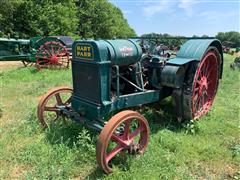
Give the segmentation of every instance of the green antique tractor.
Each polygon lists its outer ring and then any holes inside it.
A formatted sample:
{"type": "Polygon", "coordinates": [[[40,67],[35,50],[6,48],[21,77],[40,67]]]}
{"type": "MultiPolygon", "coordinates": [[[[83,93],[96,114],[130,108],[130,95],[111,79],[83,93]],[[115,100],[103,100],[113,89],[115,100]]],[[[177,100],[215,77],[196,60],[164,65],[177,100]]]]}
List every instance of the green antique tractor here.
{"type": "Polygon", "coordinates": [[[63,67],[68,68],[71,56],[71,48],[73,41],[70,37],[66,36],[51,36],[49,37],[36,37],[29,39],[31,40],[25,39],[16,39],[4,38],[0,38],[0,61],[19,61],[23,62],[24,66],[31,65],[35,64],[37,68],[59,68],[63,67]]]}
{"type": "Polygon", "coordinates": [[[44,95],[39,102],[37,115],[40,122],[43,127],[49,127],[62,120],[71,119],[77,122],[83,123],[88,127],[100,132],[99,138],[97,142],[96,153],[97,162],[101,169],[106,173],[111,173],[113,164],[120,161],[114,161],[123,153],[131,155],[144,153],[148,145],[150,130],[148,123],[144,116],[135,111],[126,109],[146,104],[157,102],[169,96],[173,96],[173,102],[178,120],[184,120],[197,119],[208,113],[213,103],[218,88],[219,80],[222,76],[223,68],[223,55],[221,43],[216,39],[197,39],[195,40],[190,40],[183,44],[177,54],[174,58],[150,54],[146,58],[140,45],[136,41],[130,40],[89,40],[75,41],[72,50],[73,55],[72,66],[73,89],[66,87],[58,87],[51,90],[44,95]],[[115,113],[109,120],[105,119],[115,113]]]}

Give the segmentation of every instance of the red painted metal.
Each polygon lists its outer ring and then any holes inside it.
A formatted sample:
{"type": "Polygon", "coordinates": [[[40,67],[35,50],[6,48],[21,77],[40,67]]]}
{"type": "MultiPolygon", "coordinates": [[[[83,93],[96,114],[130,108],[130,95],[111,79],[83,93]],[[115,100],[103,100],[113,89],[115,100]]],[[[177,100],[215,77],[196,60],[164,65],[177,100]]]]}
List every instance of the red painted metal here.
{"type": "Polygon", "coordinates": [[[194,119],[196,119],[207,113],[210,109],[213,103],[214,97],[215,97],[218,85],[219,75],[219,64],[216,52],[214,51],[208,51],[203,60],[200,63],[199,68],[198,68],[194,77],[193,89],[192,100],[192,111],[194,119]]]}
{"type": "Polygon", "coordinates": [[[69,56],[69,54],[66,47],[65,47],[59,42],[54,41],[51,41],[47,42],[40,47],[36,55],[37,60],[36,63],[38,68],[46,67],[53,68],[65,67],[68,68],[70,59],[69,56]]]}
{"type": "Polygon", "coordinates": [[[119,113],[113,116],[107,123],[104,127],[99,137],[97,144],[96,151],[97,161],[100,167],[107,173],[113,172],[110,166],[111,162],[109,162],[119,154],[123,152],[123,153],[127,151],[128,153],[133,154],[133,152],[142,154],[145,150],[147,146],[149,137],[149,128],[147,120],[141,115],[138,112],[127,110],[119,113]],[[132,127],[135,121],[139,125],[136,127],[132,127]],[[110,147],[111,143],[115,143],[115,147],[110,147]],[[115,131],[122,128],[121,133],[115,131]]]}
{"type": "Polygon", "coordinates": [[[68,105],[71,101],[72,89],[71,89],[68,87],[57,87],[50,90],[43,96],[41,98],[38,105],[38,110],[37,112],[38,118],[41,124],[44,128],[48,127],[50,122],[54,122],[55,121],[61,116],[59,108],[57,108],[57,105],[68,105]],[[63,94],[68,95],[68,96],[67,100],[63,100],[62,95],[63,94]],[[50,101],[51,103],[51,104],[49,103],[50,101]]]}

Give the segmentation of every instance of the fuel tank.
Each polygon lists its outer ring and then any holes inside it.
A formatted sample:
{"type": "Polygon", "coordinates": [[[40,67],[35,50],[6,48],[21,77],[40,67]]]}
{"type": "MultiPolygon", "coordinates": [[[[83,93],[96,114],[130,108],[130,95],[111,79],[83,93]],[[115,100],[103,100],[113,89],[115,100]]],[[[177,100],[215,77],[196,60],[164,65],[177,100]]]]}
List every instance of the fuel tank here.
{"type": "Polygon", "coordinates": [[[107,47],[109,52],[109,56],[111,63],[111,64],[115,65],[124,66],[138,62],[141,58],[142,54],[142,50],[139,44],[138,43],[131,40],[103,40],[105,43],[107,47]]]}
{"type": "Polygon", "coordinates": [[[81,62],[97,64],[101,63],[110,63],[111,65],[126,66],[137,62],[140,61],[142,54],[142,50],[139,44],[138,43],[131,40],[121,40],[115,39],[117,40],[85,40],[75,41],[75,42],[73,46],[73,60],[76,61],[81,61],[81,62]]]}

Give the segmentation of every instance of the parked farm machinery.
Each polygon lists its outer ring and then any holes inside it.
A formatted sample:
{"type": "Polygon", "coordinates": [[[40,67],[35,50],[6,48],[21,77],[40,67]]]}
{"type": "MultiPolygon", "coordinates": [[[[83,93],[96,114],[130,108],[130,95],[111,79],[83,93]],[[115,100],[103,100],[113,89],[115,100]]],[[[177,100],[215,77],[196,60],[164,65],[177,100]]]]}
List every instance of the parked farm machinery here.
{"type": "Polygon", "coordinates": [[[50,37],[36,37],[29,39],[18,39],[0,38],[0,61],[19,61],[23,62],[24,66],[32,65],[34,64],[38,68],[68,68],[70,60],[71,52],[71,48],[73,41],[70,37],[66,36],[52,36],[50,37]]]}
{"type": "Polygon", "coordinates": [[[190,40],[183,44],[180,50],[174,58],[151,54],[147,58],[143,55],[141,46],[136,41],[128,40],[100,40],[96,41],[90,40],[74,42],[73,47],[72,71],[73,85],[73,89],[66,87],[58,87],[51,90],[42,97],[38,105],[38,118],[42,126],[46,128],[53,125],[61,120],[71,119],[77,122],[83,123],[88,127],[100,132],[96,147],[96,156],[99,167],[106,173],[111,173],[113,164],[120,161],[114,161],[125,153],[131,155],[144,153],[148,145],[150,129],[147,121],[144,116],[135,111],[126,109],[146,104],[157,102],[169,96],[173,96],[173,103],[178,120],[184,120],[197,119],[208,113],[211,107],[218,88],[219,80],[222,76],[223,66],[223,56],[221,43],[215,39],[199,40],[190,40]],[[109,120],[105,119],[115,113],[109,120]]]}

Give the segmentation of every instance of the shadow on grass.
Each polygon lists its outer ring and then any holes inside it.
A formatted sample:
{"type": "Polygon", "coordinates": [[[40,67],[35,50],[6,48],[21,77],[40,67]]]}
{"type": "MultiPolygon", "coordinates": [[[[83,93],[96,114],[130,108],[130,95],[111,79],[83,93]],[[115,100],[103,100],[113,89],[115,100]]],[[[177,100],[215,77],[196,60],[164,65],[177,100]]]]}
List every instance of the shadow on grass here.
{"type": "MultiPolygon", "coordinates": [[[[161,130],[166,129],[171,130],[169,131],[180,132],[183,127],[181,123],[177,122],[172,105],[172,104],[171,100],[167,99],[160,102],[149,105],[136,108],[132,109],[142,113],[148,121],[150,126],[151,132],[151,133],[155,133],[161,130]]],[[[84,129],[87,129],[84,125],[79,123],[73,122],[70,121],[66,123],[60,123],[54,124],[45,131],[48,142],[52,144],[63,143],[70,147],[72,147],[74,143],[78,140],[79,133],[84,129]]],[[[98,132],[96,132],[93,130],[89,130],[90,137],[95,139],[93,140],[96,141],[98,136],[98,132]]]]}
{"type": "MultiPolygon", "coordinates": [[[[77,143],[81,137],[81,133],[86,130],[86,127],[82,124],[74,122],[69,122],[67,123],[61,123],[55,124],[51,126],[47,129],[45,131],[47,141],[51,144],[63,144],[69,147],[70,148],[76,147],[77,143]]],[[[97,140],[96,139],[97,132],[95,132],[90,130],[88,131],[87,131],[93,143],[97,140]]]]}
{"type": "Polygon", "coordinates": [[[167,129],[174,132],[179,132],[182,130],[183,126],[182,124],[177,121],[177,118],[175,114],[173,105],[170,97],[159,102],[146,106],[141,107],[138,111],[145,116],[146,119],[148,120],[151,132],[151,133],[155,133],[161,130],[166,129],[167,129]]]}

